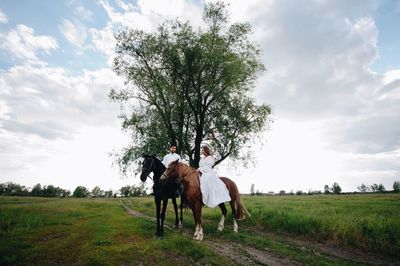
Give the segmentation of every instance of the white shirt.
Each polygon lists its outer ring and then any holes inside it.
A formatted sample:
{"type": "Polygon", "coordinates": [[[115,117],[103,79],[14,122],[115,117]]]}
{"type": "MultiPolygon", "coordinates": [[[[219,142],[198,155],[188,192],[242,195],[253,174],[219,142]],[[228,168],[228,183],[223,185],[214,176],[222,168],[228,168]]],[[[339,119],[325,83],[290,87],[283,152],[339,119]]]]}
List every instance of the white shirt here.
{"type": "Polygon", "coordinates": [[[167,167],[168,167],[170,163],[177,160],[181,161],[181,158],[179,154],[175,153],[170,153],[166,155],[165,155],[162,162],[166,168],[167,167]]]}

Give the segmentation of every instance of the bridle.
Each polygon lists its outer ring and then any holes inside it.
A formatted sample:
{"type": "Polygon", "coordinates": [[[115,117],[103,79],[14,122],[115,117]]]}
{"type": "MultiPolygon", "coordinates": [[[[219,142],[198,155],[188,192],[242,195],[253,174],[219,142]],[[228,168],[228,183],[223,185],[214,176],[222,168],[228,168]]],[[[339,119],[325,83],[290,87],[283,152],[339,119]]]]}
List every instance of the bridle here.
{"type": "Polygon", "coordinates": [[[154,168],[155,161],[154,158],[148,157],[146,158],[145,159],[145,160],[150,159],[151,161],[151,163],[149,169],[147,168],[142,168],[142,172],[144,170],[149,172],[149,174],[148,173],[147,178],[151,179],[154,182],[153,178],[149,175],[151,172],[155,170],[151,170],[154,168]]]}
{"type": "Polygon", "coordinates": [[[167,181],[165,180],[169,179],[169,176],[164,173],[170,168],[168,167],[163,173],[160,178],[160,180],[167,181]]]}
{"type": "MultiPolygon", "coordinates": [[[[161,179],[165,180],[164,181],[168,179],[170,177],[164,173],[170,168],[168,167],[161,176],[161,179]]],[[[182,177],[178,176],[176,180],[177,183],[181,182],[182,177]]],[[[176,171],[178,170],[176,169],[175,168],[176,168],[180,167],[180,163],[179,161],[175,167],[174,165],[174,169],[176,171]]]]}

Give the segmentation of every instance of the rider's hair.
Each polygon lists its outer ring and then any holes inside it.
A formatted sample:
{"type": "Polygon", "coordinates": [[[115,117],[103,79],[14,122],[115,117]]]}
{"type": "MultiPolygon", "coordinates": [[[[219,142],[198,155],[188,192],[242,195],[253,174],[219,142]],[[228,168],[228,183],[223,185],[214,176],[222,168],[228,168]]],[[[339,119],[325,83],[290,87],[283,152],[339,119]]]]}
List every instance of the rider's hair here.
{"type": "Polygon", "coordinates": [[[206,156],[212,155],[212,151],[211,150],[208,146],[204,145],[202,147],[203,150],[206,154],[206,156]]]}

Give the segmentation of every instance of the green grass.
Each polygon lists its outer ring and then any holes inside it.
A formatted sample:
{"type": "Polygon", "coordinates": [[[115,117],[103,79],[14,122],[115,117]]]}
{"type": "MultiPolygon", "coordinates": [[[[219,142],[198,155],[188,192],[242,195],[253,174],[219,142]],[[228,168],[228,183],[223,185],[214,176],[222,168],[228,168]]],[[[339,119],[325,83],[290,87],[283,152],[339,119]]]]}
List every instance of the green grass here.
{"type": "MultiPolygon", "coordinates": [[[[240,227],[259,230],[266,233],[270,232],[304,238],[323,242],[327,241],[366,251],[371,251],[383,254],[393,255],[400,254],[400,194],[358,194],[352,195],[283,196],[244,196],[243,200],[252,217],[239,223],[240,227]]],[[[220,218],[219,208],[211,209],[203,207],[203,223],[208,231],[213,232],[220,218]]],[[[152,198],[132,198],[130,203],[131,207],[153,216],[154,211],[151,207],[153,203],[152,198]]],[[[186,213],[185,223],[194,228],[193,218],[190,211],[186,213]]],[[[173,213],[172,204],[169,203],[167,219],[173,224],[173,213]]],[[[230,226],[231,215],[226,222],[230,226]]]]}
{"type": "Polygon", "coordinates": [[[202,263],[214,265],[229,264],[227,260],[201,245],[176,232],[169,232],[164,241],[159,241],[154,239],[155,224],[146,220],[129,216],[120,205],[118,200],[110,199],[51,199],[0,197],[0,265],[69,265],[73,264],[84,265],[136,265],[142,263],[146,265],[186,265],[196,263],[202,263]],[[186,247],[183,251],[182,246],[186,247]]]}
{"type": "MultiPolygon", "coordinates": [[[[195,264],[230,265],[227,255],[220,255],[206,245],[192,240],[191,236],[177,231],[165,230],[165,239],[161,241],[154,239],[155,223],[146,219],[129,216],[120,204],[120,199],[73,199],[0,197],[0,265],[44,265],[53,264],[68,265],[72,264],[85,265],[135,265],[141,263],[145,265],[182,265],[195,264]]],[[[243,200],[252,217],[239,222],[239,234],[232,233],[232,223],[230,210],[223,234],[216,231],[220,215],[219,208],[203,208],[203,222],[205,238],[220,243],[233,243],[260,249],[266,249],[273,253],[307,265],[358,265],[356,261],[336,257],[291,240],[328,242],[361,250],[378,253],[389,258],[400,254],[400,195],[396,194],[375,195],[303,196],[270,196],[258,197],[244,196],[243,200]]],[[[155,218],[155,209],[153,197],[123,199],[124,203],[133,209],[155,218]]],[[[190,232],[194,232],[194,223],[191,211],[184,211],[184,225],[190,232]]],[[[165,224],[172,225],[174,221],[172,203],[169,202],[165,224]]]]}
{"type": "Polygon", "coordinates": [[[371,250],[389,254],[400,254],[400,194],[394,194],[372,195],[305,196],[275,197],[261,198],[257,197],[247,198],[246,202],[249,210],[255,217],[248,222],[253,225],[262,227],[266,230],[289,233],[295,235],[299,235],[322,241],[327,240],[332,240],[338,243],[366,250],[371,250]]]}

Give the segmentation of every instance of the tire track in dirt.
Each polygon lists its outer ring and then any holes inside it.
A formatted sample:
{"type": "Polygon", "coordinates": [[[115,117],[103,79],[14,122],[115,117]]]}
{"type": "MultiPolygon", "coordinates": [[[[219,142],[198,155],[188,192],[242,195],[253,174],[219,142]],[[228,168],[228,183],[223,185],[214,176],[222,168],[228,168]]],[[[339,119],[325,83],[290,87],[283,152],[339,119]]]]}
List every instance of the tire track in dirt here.
{"type": "MultiPolygon", "coordinates": [[[[156,218],[152,217],[149,216],[137,211],[130,208],[126,205],[124,203],[121,199],[120,202],[121,205],[125,210],[128,214],[134,217],[138,217],[143,218],[147,220],[150,220],[156,223],[157,222],[156,218]]],[[[164,227],[169,230],[173,230],[174,229],[169,226],[164,224],[164,227]]]]}
{"type": "Polygon", "coordinates": [[[283,265],[304,265],[297,262],[276,254],[266,250],[257,249],[253,247],[246,246],[238,243],[234,243],[222,240],[217,241],[208,239],[203,241],[208,247],[218,251],[218,252],[226,257],[231,259],[233,264],[246,265],[270,265],[274,266],[283,265]]]}
{"type": "Polygon", "coordinates": [[[400,260],[397,258],[374,253],[365,251],[365,252],[354,248],[346,247],[341,247],[336,244],[327,242],[323,243],[306,239],[300,237],[296,238],[285,235],[280,235],[278,236],[272,233],[267,233],[255,228],[251,229],[249,228],[243,229],[242,227],[242,232],[252,233],[257,232],[258,235],[275,240],[276,241],[283,242],[314,254],[315,255],[321,257],[328,258],[333,261],[341,261],[345,260],[366,265],[389,265],[400,266],[400,260]]]}
{"type": "MultiPolygon", "coordinates": [[[[212,250],[216,250],[218,253],[223,255],[231,260],[232,264],[237,265],[270,265],[274,266],[283,265],[303,265],[297,262],[286,258],[266,250],[257,249],[253,247],[246,246],[242,244],[236,243],[229,241],[219,239],[218,241],[214,239],[210,238],[201,242],[208,246],[212,250]]],[[[123,201],[119,200],[121,205],[130,216],[141,218],[152,221],[156,223],[156,219],[140,212],[134,210],[125,205],[123,201]]],[[[191,238],[193,232],[186,228],[181,228],[180,231],[184,234],[191,238]]],[[[164,227],[170,230],[175,230],[172,228],[164,224],[164,227]]]]}

